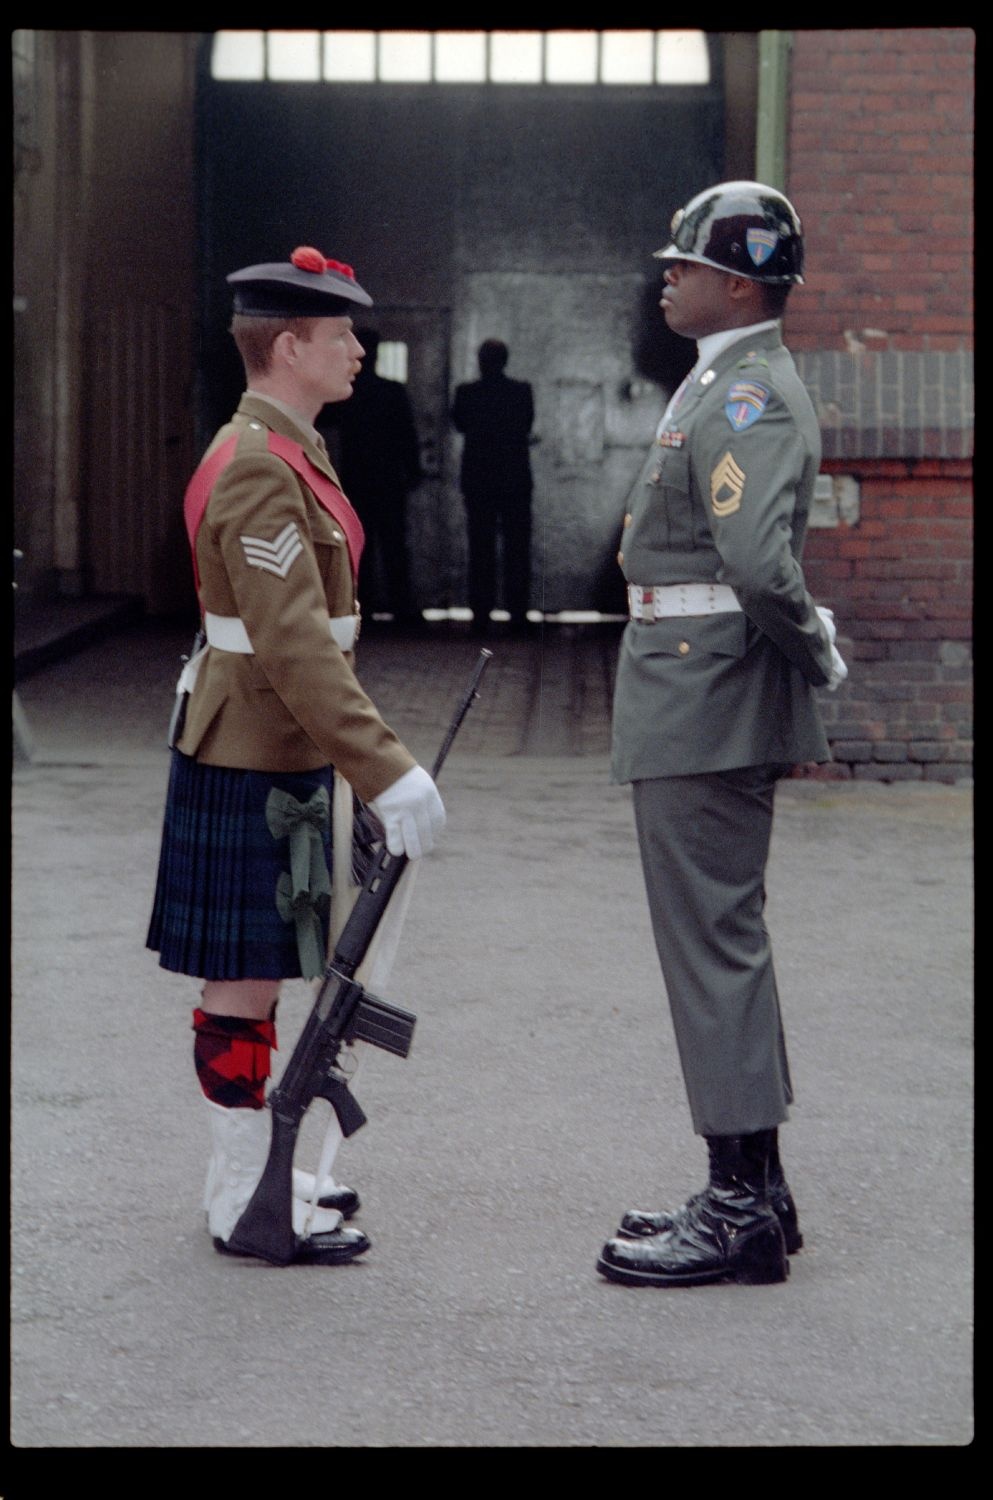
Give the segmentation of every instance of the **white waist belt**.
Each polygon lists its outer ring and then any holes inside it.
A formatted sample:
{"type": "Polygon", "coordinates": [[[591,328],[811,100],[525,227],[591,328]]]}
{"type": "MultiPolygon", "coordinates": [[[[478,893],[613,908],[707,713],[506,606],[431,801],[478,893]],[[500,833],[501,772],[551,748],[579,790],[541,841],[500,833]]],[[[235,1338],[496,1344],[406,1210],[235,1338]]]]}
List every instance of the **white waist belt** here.
{"type": "Polygon", "coordinates": [[[628,585],[629,618],[646,623],[651,623],[660,618],[683,616],[696,616],[740,611],[741,607],[731,586],[717,583],[686,583],[673,585],[651,586],[628,585]]]}
{"type": "MultiPolygon", "coordinates": [[[[243,621],[238,617],[222,617],[205,611],[204,620],[207,640],[210,645],[224,651],[242,654],[255,654],[243,621]]],[[[350,651],[354,647],[358,632],[359,615],[329,618],[330,635],[342,651],[350,651]]]]}

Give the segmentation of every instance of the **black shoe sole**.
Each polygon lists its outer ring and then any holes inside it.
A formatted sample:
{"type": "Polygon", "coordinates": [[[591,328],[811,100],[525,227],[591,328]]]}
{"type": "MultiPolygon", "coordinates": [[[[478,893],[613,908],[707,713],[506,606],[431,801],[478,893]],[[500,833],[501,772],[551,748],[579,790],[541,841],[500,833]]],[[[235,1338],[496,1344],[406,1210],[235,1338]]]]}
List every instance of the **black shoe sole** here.
{"type": "Polygon", "coordinates": [[[371,1248],[370,1244],[367,1240],[366,1243],[354,1248],[348,1247],[340,1251],[332,1251],[328,1250],[309,1252],[299,1249],[291,1265],[312,1265],[327,1266],[347,1264],[364,1254],[371,1248]]]}
{"type": "Polygon", "coordinates": [[[597,1271],[607,1279],[625,1285],[642,1287],[647,1286],[667,1288],[701,1286],[725,1282],[746,1285],[761,1285],[780,1284],[788,1279],[790,1267],[786,1261],[781,1275],[778,1270],[758,1273],[749,1269],[724,1268],[712,1271],[700,1271],[677,1275],[657,1272],[639,1271],[618,1267],[600,1256],[596,1266],[597,1271]]]}
{"type": "MultiPolygon", "coordinates": [[[[352,1244],[331,1247],[305,1248],[305,1242],[300,1242],[292,1259],[285,1265],[307,1265],[330,1266],[348,1264],[371,1249],[371,1242],[363,1236],[363,1240],[352,1244]]],[[[212,1242],[217,1253],[236,1258],[258,1261],[263,1264],[277,1264],[260,1256],[234,1248],[215,1236],[212,1242]]]]}

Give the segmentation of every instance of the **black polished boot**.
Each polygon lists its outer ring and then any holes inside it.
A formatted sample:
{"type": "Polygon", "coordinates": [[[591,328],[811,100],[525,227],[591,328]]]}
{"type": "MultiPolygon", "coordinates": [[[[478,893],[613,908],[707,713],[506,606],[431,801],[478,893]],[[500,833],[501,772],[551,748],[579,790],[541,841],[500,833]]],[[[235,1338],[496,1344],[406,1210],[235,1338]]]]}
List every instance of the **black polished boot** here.
{"type": "Polygon", "coordinates": [[[604,1245],[596,1269],[608,1279],[630,1285],[692,1286],[725,1281],[747,1284],[770,1284],[785,1281],[790,1272],[782,1226],[769,1201],[768,1178],[772,1131],[762,1131],[746,1136],[706,1137],[711,1161],[711,1177],[707,1187],[680,1209],[670,1230],[636,1238],[614,1237],[604,1245]]]}
{"type": "MultiPolygon", "coordinates": [[[[778,1149],[778,1128],[770,1132],[772,1139],[769,1157],[769,1190],[770,1204],[781,1224],[788,1254],[794,1254],[802,1248],[803,1238],[798,1226],[797,1210],[783,1172],[778,1149]]],[[[625,1212],[617,1232],[617,1237],[634,1239],[668,1232],[676,1227],[681,1218],[698,1203],[707,1189],[694,1195],[684,1204],[672,1212],[632,1210],[625,1212]]]]}

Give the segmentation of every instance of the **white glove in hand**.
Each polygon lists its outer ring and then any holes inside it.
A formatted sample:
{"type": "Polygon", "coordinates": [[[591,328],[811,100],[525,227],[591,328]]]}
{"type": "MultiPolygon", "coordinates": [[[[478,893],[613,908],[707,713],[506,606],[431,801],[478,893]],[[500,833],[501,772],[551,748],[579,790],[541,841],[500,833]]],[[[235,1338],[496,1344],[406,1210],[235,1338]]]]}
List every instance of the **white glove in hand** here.
{"type": "Polygon", "coordinates": [[[827,608],[815,606],[815,610],[825,628],[832,653],[832,665],[831,674],[826,685],[828,691],[834,691],[848,677],[848,668],[836,647],[837,629],[834,620],[833,611],[827,608]]]}
{"type": "Polygon", "coordinates": [[[445,824],[446,814],[433,779],[422,767],[416,765],[370,802],[370,806],[383,823],[388,851],[395,856],[405,855],[413,861],[431,852],[445,824]]]}

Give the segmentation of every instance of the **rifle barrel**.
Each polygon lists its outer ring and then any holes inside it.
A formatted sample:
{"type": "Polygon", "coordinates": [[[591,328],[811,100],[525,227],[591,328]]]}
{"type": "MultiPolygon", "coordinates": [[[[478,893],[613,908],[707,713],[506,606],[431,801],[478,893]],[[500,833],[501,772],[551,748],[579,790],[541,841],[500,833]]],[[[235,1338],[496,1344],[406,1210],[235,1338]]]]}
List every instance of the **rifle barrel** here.
{"type": "Polygon", "coordinates": [[[483,648],[480,652],[474,672],[462,701],[457,710],[432,767],[431,775],[436,780],[456,735],[469,709],[478,695],[478,688],[483,674],[492,656],[492,652],[483,648]]]}

